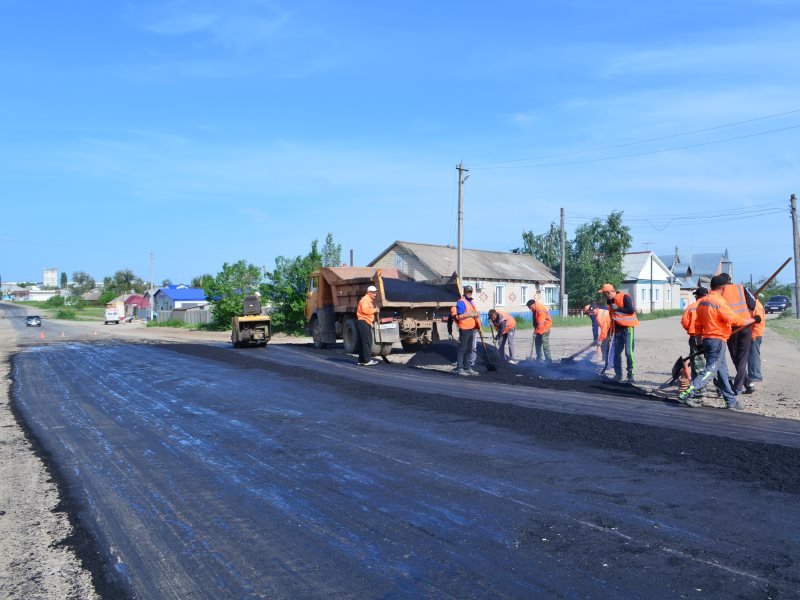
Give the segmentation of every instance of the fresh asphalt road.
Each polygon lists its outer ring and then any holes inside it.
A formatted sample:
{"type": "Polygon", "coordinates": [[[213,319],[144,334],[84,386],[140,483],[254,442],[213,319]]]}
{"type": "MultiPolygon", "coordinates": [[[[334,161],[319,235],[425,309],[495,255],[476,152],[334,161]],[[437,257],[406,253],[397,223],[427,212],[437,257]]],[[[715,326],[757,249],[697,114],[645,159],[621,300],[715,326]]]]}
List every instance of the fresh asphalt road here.
{"type": "Polygon", "coordinates": [[[140,598],[434,597],[439,598],[790,598],[800,589],[800,512],[796,428],[722,411],[698,411],[693,424],[679,408],[651,401],[498,386],[390,365],[364,369],[324,352],[275,345],[247,351],[218,346],[69,341],[44,345],[22,319],[21,337],[32,343],[13,359],[14,406],[63,479],[75,514],[99,556],[109,598],[124,593],[140,598]],[[649,422],[675,413],[675,429],[658,428],[649,422]],[[732,438],[708,435],[713,420],[724,425],[732,438]],[[759,443],[767,435],[778,444],[759,443]]]}

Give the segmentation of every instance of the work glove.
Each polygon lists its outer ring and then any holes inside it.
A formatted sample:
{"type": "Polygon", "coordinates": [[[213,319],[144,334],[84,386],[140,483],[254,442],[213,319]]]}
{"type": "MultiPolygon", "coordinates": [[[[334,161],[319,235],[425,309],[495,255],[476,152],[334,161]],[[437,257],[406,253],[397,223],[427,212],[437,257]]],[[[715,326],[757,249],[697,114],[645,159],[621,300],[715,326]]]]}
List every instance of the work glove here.
{"type": "Polygon", "coordinates": [[[753,318],[755,323],[761,323],[762,319],[763,318],[759,315],[755,315],[753,318]]]}

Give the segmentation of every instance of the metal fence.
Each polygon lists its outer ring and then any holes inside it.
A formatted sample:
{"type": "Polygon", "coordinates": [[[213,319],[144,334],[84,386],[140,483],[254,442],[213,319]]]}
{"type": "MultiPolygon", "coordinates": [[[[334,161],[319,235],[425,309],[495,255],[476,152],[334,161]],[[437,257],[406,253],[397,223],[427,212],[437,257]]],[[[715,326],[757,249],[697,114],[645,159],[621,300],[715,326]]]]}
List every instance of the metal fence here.
{"type": "Polygon", "coordinates": [[[189,309],[187,310],[157,311],[157,319],[161,322],[165,322],[173,320],[182,322],[193,325],[204,324],[210,323],[211,319],[211,311],[207,309],[189,309]]]}

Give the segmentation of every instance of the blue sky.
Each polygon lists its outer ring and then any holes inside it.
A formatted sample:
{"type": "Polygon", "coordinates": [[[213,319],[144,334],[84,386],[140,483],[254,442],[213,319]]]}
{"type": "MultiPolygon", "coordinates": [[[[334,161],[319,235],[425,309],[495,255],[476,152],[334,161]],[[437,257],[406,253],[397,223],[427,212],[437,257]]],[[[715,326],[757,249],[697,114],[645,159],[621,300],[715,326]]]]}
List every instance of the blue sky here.
{"type": "Polygon", "coordinates": [[[766,275],[792,254],[789,194],[800,193],[800,5],[793,0],[636,2],[632,1],[422,2],[271,2],[257,0],[129,2],[0,0],[0,188],[3,197],[0,268],[3,280],[41,280],[42,268],[88,272],[98,279],[124,267],[149,280],[151,250],[155,255],[155,280],[185,281],[240,259],[271,268],[276,257],[307,253],[311,240],[332,232],[346,259],[350,248],[363,265],[396,240],[456,244],[457,162],[466,166],[464,244],[471,248],[505,251],[520,245],[522,230],[545,232],[564,206],[569,230],[592,217],[623,209],[634,234],[634,250],[709,252],[729,249],[737,280],[766,275]]]}

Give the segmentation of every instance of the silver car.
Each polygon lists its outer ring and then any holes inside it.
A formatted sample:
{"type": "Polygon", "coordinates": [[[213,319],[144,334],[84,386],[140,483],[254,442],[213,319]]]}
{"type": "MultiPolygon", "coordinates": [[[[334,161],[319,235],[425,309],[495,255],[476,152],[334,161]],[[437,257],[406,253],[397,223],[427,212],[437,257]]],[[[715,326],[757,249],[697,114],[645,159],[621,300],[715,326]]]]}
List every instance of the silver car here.
{"type": "Polygon", "coordinates": [[[26,325],[27,327],[36,326],[40,327],[41,325],[41,320],[40,316],[36,315],[31,315],[33,316],[27,316],[26,319],[26,325]]]}

